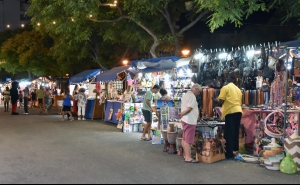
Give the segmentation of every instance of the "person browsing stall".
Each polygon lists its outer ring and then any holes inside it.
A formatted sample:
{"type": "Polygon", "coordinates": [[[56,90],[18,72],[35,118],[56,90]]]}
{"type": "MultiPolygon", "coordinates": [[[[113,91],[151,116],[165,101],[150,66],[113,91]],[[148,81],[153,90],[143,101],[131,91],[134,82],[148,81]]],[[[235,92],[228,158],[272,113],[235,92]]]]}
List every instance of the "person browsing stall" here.
{"type": "Polygon", "coordinates": [[[39,86],[41,87],[37,90],[37,94],[38,102],[39,112],[42,113],[42,110],[44,101],[42,100],[44,100],[44,96],[45,94],[43,86],[39,86]]]}
{"type": "Polygon", "coordinates": [[[152,91],[147,91],[144,97],[142,110],[143,114],[146,124],[144,128],[143,133],[141,139],[147,141],[151,140],[151,133],[152,115],[152,110],[151,106],[153,99],[153,94],[157,93],[158,92],[160,88],[159,85],[154,85],[151,90],[152,91]],[[147,132],[148,134],[148,140],[145,136],[147,132]]]}
{"type": "Polygon", "coordinates": [[[227,84],[221,88],[220,94],[218,98],[214,100],[221,104],[222,104],[222,114],[221,119],[224,120],[225,118],[225,123],[224,138],[226,141],[226,151],[225,155],[227,159],[231,159],[238,155],[239,145],[239,133],[240,123],[242,115],[242,107],[241,109],[242,101],[242,94],[240,89],[233,83],[235,79],[231,78],[227,78],[226,83],[227,84]]]}
{"type": "Polygon", "coordinates": [[[183,131],[182,141],[182,145],[184,152],[184,154],[185,162],[190,163],[198,163],[198,161],[194,160],[191,156],[191,145],[194,144],[195,134],[196,130],[196,126],[199,113],[198,110],[198,104],[195,97],[199,95],[201,90],[201,86],[198,84],[194,84],[191,89],[191,90],[186,93],[182,98],[181,105],[181,113],[178,114],[178,116],[181,120],[183,131]]]}
{"type": "Polygon", "coordinates": [[[10,91],[9,87],[6,87],[4,91],[3,90],[4,101],[4,105],[5,111],[3,112],[8,112],[10,97],[10,91]]]}

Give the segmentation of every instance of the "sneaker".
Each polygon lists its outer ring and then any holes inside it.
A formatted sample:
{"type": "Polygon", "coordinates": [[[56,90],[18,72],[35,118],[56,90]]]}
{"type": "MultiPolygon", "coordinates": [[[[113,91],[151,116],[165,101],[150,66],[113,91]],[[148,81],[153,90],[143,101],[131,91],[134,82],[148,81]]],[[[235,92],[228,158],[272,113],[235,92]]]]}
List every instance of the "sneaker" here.
{"type": "Polygon", "coordinates": [[[28,113],[24,113],[27,115],[28,115],[28,113]]]}
{"type": "Polygon", "coordinates": [[[83,120],[80,118],[78,118],[78,120],[83,120]]]}
{"type": "Polygon", "coordinates": [[[22,113],[25,115],[26,115],[26,113],[22,113]]]}
{"type": "Polygon", "coordinates": [[[82,118],[82,120],[87,120],[84,118],[82,118]]]}

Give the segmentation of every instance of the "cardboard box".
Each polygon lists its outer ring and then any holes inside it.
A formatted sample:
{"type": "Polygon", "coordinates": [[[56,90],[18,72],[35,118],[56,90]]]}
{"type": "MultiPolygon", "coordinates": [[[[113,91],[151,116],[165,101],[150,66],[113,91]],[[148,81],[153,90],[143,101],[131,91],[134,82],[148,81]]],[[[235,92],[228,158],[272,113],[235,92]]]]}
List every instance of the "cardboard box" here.
{"type": "Polygon", "coordinates": [[[226,159],[225,158],[225,153],[221,154],[217,154],[213,156],[213,154],[214,153],[210,152],[209,156],[205,156],[201,155],[201,161],[205,163],[212,163],[226,159]]]}

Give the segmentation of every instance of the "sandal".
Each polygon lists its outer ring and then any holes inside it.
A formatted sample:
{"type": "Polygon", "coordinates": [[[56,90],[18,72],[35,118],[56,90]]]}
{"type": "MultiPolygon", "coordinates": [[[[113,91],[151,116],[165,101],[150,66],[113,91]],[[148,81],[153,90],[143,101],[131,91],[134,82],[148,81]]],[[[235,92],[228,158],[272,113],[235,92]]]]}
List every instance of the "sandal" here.
{"type": "Polygon", "coordinates": [[[146,141],[151,141],[147,138],[141,138],[141,140],[146,141]]]}
{"type": "Polygon", "coordinates": [[[71,119],[70,120],[70,121],[74,121],[74,118],[73,118],[71,119]]]}
{"type": "Polygon", "coordinates": [[[193,159],[189,160],[191,161],[184,161],[187,163],[198,163],[200,162],[193,159]]]}
{"type": "Polygon", "coordinates": [[[64,121],[66,119],[61,119],[61,121],[64,121]]]}

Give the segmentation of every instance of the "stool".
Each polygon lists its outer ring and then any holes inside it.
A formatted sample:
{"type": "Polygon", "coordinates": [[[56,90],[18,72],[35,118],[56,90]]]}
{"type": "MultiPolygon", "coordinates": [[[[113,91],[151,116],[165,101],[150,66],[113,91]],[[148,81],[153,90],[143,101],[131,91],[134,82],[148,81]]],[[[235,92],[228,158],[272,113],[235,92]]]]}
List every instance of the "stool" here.
{"type": "Polygon", "coordinates": [[[163,138],[164,142],[164,147],[163,152],[168,152],[170,147],[170,145],[168,141],[167,134],[167,130],[163,130],[162,133],[163,138]]]}
{"type": "Polygon", "coordinates": [[[178,133],[179,132],[167,132],[167,136],[169,144],[170,144],[169,153],[170,154],[175,154],[177,153],[176,148],[176,140],[178,133]]]}
{"type": "Polygon", "coordinates": [[[177,156],[178,155],[179,156],[183,156],[183,151],[182,142],[182,138],[177,137],[176,142],[178,150],[177,156]]]}

